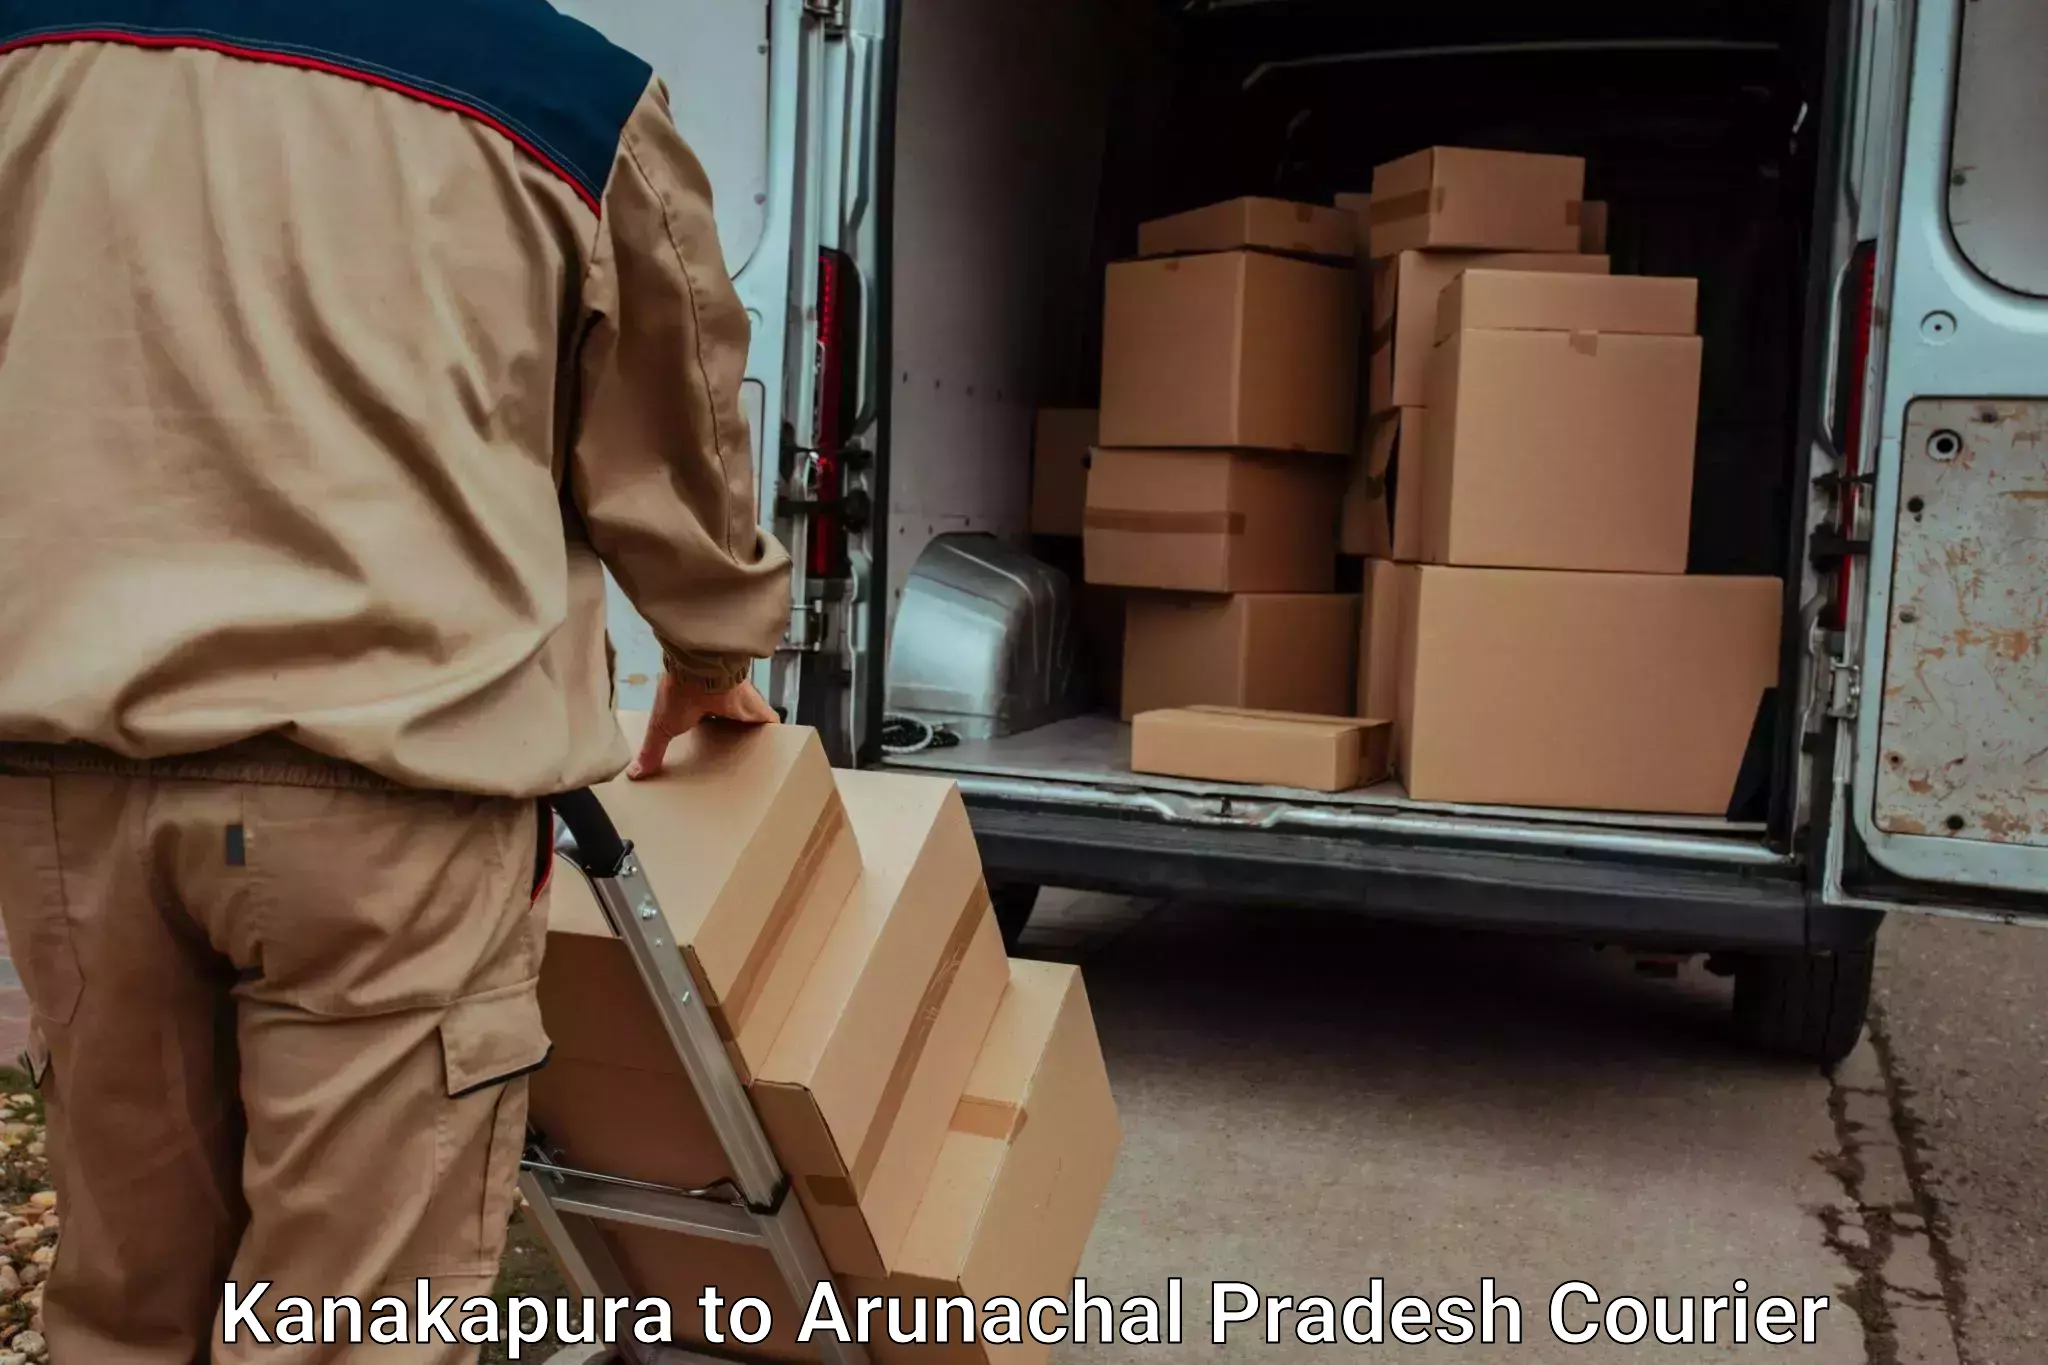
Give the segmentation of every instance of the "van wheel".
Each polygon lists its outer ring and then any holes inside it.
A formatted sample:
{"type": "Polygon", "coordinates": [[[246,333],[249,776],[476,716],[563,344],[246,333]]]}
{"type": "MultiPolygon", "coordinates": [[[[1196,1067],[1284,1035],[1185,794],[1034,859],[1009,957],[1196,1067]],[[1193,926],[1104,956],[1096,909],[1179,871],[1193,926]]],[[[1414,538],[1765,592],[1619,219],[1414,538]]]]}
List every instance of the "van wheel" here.
{"type": "Polygon", "coordinates": [[[999,927],[1005,952],[1014,956],[1020,939],[1028,924],[1040,890],[1039,885],[1023,883],[994,883],[989,886],[990,897],[999,927]]]}
{"type": "Polygon", "coordinates": [[[1750,1044],[1772,1054],[1831,1067],[1845,1059],[1862,1035],[1871,1002],[1876,951],[1874,941],[1859,948],[1831,953],[1745,955],[1735,967],[1734,1015],[1738,1030],[1750,1044]]]}

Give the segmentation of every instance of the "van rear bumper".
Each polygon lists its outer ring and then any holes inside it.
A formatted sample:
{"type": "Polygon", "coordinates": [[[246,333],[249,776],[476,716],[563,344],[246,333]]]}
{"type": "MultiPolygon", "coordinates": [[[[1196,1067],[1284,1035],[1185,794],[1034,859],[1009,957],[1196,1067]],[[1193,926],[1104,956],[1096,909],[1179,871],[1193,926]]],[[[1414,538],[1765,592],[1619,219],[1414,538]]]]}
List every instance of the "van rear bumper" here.
{"type": "Polygon", "coordinates": [[[1423,843],[1348,830],[1337,836],[1272,829],[1186,826],[1119,812],[1092,812],[981,796],[968,787],[965,796],[989,879],[1135,895],[1345,910],[1421,922],[1570,936],[1663,951],[1829,951],[1866,945],[1883,917],[1875,912],[1821,906],[1809,897],[1797,864],[1751,867],[1423,843]]]}

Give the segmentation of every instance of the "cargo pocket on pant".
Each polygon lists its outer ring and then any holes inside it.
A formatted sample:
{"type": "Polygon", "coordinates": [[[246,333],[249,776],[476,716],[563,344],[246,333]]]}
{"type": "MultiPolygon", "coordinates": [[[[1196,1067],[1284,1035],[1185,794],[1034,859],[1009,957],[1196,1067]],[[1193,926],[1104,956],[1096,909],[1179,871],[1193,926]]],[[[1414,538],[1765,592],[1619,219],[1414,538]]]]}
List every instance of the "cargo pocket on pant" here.
{"type": "Polygon", "coordinates": [[[49,778],[0,776],[0,861],[0,914],[7,927],[8,945],[35,1015],[59,1028],[71,1021],[83,988],[64,885],[55,816],[53,783],[49,778]]]}
{"type": "Polygon", "coordinates": [[[459,999],[450,1005],[439,1026],[447,1096],[457,1100],[537,1070],[546,1062],[551,1046],[544,1029],[535,983],[528,982],[459,999]]]}
{"type": "Polygon", "coordinates": [[[447,1107],[442,1116],[443,1176],[425,1222],[429,1247],[420,1247],[419,1267],[432,1273],[495,1274],[513,1206],[517,1173],[525,1142],[527,1077],[546,1063],[550,1051],[533,982],[460,999],[448,1008],[439,1026],[447,1107]]]}

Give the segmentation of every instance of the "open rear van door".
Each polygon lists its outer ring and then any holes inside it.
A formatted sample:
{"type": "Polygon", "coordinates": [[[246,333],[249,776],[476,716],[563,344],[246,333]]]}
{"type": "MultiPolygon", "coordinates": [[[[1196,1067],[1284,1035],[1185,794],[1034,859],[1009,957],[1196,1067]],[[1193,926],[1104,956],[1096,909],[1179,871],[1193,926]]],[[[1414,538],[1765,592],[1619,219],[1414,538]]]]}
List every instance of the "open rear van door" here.
{"type": "MultiPolygon", "coordinates": [[[[840,0],[555,0],[558,7],[646,59],[667,85],[675,121],[712,181],[721,245],[754,328],[743,398],[750,425],[762,522],[788,546],[798,568],[791,588],[797,609],[784,650],[757,670],[755,680],[776,703],[793,712],[797,704],[797,663],[814,646],[806,510],[787,490],[814,444],[819,262],[821,238],[832,232],[819,189],[836,143],[844,29],[840,0]]],[[[662,664],[651,633],[614,583],[608,583],[608,624],[618,655],[619,704],[629,710],[649,707],[662,664]]]]}
{"type": "MultiPolygon", "coordinates": [[[[1868,131],[1890,143],[1891,212],[1861,281],[1853,264],[1844,281],[1846,319],[1867,287],[1868,364],[1845,366],[1842,410],[1874,414],[1874,421],[1850,420],[1851,492],[1865,504],[1847,542],[1868,538],[1864,606],[1840,662],[1835,713],[1841,718],[1823,896],[1839,904],[2048,920],[2048,163],[2039,150],[2048,118],[2048,5],[1960,0],[1877,1],[1864,6],[1865,21],[1896,32],[1901,114],[1868,131]]],[[[1861,342],[1852,323],[1842,344],[1852,355],[1861,342]]]]}

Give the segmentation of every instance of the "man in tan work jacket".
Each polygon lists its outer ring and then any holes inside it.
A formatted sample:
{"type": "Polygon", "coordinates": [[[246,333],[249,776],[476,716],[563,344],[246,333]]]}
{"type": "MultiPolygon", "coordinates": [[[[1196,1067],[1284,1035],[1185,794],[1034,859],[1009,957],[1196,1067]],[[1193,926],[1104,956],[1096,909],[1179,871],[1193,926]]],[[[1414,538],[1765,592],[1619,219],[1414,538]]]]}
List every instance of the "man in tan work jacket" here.
{"type": "Polygon", "coordinates": [[[63,1235],[42,1305],[56,1365],[188,1365],[199,1360],[469,1360],[476,1348],[222,1345],[223,1283],[314,1299],[488,1293],[512,1208],[529,1073],[548,1055],[534,991],[545,930],[533,907],[548,836],[540,799],[615,776],[632,758],[610,711],[600,560],[662,638],[668,665],[649,746],[634,766],[658,767],[666,738],[704,716],[774,719],[743,678],[779,642],[787,611],[787,556],[756,524],[749,436],[738,399],[749,328],[721,259],[707,186],[647,66],[537,0],[0,0],[0,909],[34,1012],[30,1066],[46,1098],[63,1235]]]}

